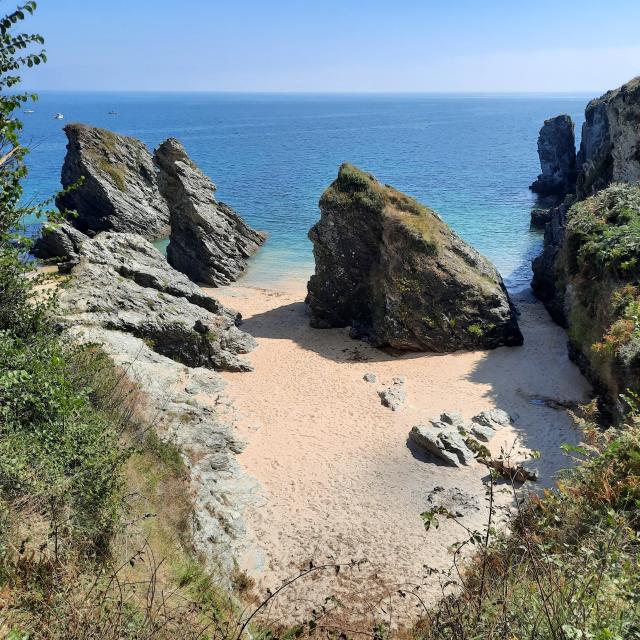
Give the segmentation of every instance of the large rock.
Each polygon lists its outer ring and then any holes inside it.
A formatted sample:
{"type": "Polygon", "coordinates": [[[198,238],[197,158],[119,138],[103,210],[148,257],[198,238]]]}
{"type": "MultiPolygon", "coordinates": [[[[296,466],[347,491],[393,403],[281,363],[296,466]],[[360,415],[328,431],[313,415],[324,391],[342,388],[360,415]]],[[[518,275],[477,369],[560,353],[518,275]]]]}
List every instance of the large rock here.
{"type": "Polygon", "coordinates": [[[183,146],[176,139],[169,139],[160,145],[155,154],[155,160],[159,169],[158,181],[161,192],[166,199],[170,212],[171,235],[167,251],[167,258],[171,265],[189,276],[192,280],[216,286],[228,284],[234,281],[245,268],[249,257],[256,251],[265,240],[265,235],[251,229],[233,209],[215,199],[214,194],[216,187],[189,158],[183,146]]]}
{"type": "Polygon", "coordinates": [[[532,191],[542,196],[553,196],[561,198],[575,191],[576,173],[576,154],[574,124],[570,116],[566,115],[560,115],[545,121],[540,131],[538,141],[538,152],[542,172],[530,187],[532,191]]]}
{"type": "Polygon", "coordinates": [[[581,199],[593,194],[614,182],[632,183],[640,181],[640,75],[617,89],[608,92],[599,98],[591,101],[586,108],[578,160],[579,172],[577,188],[578,196],[581,199]]]}
{"type": "Polygon", "coordinates": [[[79,263],[72,269],[70,284],[60,292],[61,324],[65,326],[93,326],[130,334],[141,339],[156,352],[188,366],[236,371],[251,369],[250,363],[238,355],[246,353],[255,347],[255,340],[237,327],[239,316],[208,296],[184,276],[170,267],[164,258],[150,243],[139,236],[131,234],[104,233],[82,243],[79,253],[79,263]]]}
{"type": "Polygon", "coordinates": [[[158,189],[156,171],[151,154],[143,143],[137,139],[116,134],[107,130],[80,124],[69,124],[64,129],[68,139],[67,152],[61,174],[63,188],[67,189],[82,180],[79,185],[64,192],[56,199],[58,208],[76,211],[78,215],[71,220],[74,227],[85,233],[112,231],[124,233],[136,233],[151,240],[167,236],[169,232],[169,210],[158,189]]]}
{"type": "Polygon", "coordinates": [[[443,461],[448,465],[458,467],[467,466],[473,463],[475,459],[474,454],[465,442],[464,438],[457,427],[444,422],[436,421],[431,421],[429,425],[417,425],[412,428],[409,437],[416,445],[443,461]]]}
{"type": "Polygon", "coordinates": [[[320,198],[321,219],[310,231],[317,269],[308,284],[307,303],[310,309],[312,326],[322,328],[351,326],[352,336],[366,339],[377,346],[388,346],[405,350],[423,350],[440,352],[523,344],[515,312],[500,276],[492,264],[454,233],[437,214],[413,199],[348,164],[343,164],[338,177],[320,198]]]}

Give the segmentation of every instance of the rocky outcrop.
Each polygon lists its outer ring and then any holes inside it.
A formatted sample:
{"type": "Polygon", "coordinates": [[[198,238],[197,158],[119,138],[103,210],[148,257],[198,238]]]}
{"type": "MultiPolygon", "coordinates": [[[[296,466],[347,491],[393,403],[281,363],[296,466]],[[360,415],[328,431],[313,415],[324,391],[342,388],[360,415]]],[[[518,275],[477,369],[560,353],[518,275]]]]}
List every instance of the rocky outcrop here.
{"type": "Polygon", "coordinates": [[[379,391],[378,394],[381,400],[382,405],[389,408],[393,411],[397,411],[403,407],[406,401],[406,392],[404,389],[404,378],[400,377],[397,377],[392,380],[392,384],[387,388],[379,391]]]}
{"type": "Polygon", "coordinates": [[[556,270],[556,259],[564,243],[567,215],[569,208],[569,203],[564,203],[551,209],[549,222],[545,226],[543,249],[540,255],[535,258],[532,263],[533,277],[531,283],[532,289],[536,297],[544,303],[554,321],[564,327],[568,326],[564,306],[564,284],[559,282],[556,270]]]}
{"type": "Polygon", "coordinates": [[[522,344],[522,336],[518,327],[515,313],[499,273],[489,262],[454,233],[436,213],[411,198],[350,165],[346,164],[341,167],[337,178],[320,198],[321,219],[308,234],[314,245],[316,269],[308,284],[307,302],[313,326],[320,328],[351,326],[352,337],[365,339],[377,346],[389,346],[404,350],[423,350],[441,352],[522,344]]]}
{"type": "Polygon", "coordinates": [[[69,124],[64,129],[68,139],[67,152],[62,170],[61,178],[64,191],[55,201],[59,209],[76,211],[78,215],[70,221],[80,231],[91,234],[103,231],[113,231],[123,233],[136,233],[150,240],[165,237],[169,232],[169,210],[158,189],[156,173],[151,154],[143,143],[135,138],[119,135],[107,130],[80,124],[69,124]]]}
{"type": "Polygon", "coordinates": [[[80,246],[89,237],[76,229],[70,224],[65,222],[57,225],[43,227],[41,235],[36,241],[33,248],[33,254],[40,259],[45,260],[55,259],[68,261],[72,263],[77,263],[80,246]]]}
{"type": "Polygon", "coordinates": [[[64,128],[69,140],[62,174],[63,192],[56,201],[59,208],[77,211],[77,216],[70,218],[70,223],[52,231],[45,230],[34,252],[40,258],[73,258],[77,238],[70,229],[92,236],[103,231],[138,234],[150,240],[171,236],[166,256],[172,265],[195,281],[217,286],[232,283],[246,267],[247,260],[265,240],[265,236],[251,229],[234,210],[214,198],[215,186],[189,158],[183,146],[176,139],[170,139],[161,144],[153,156],[141,141],[102,129],[73,123],[64,128]]]}
{"type": "Polygon", "coordinates": [[[593,194],[614,182],[632,183],[640,181],[640,75],[616,90],[610,91],[587,105],[578,160],[579,171],[577,189],[578,198],[581,199],[593,194]]]}
{"type": "Polygon", "coordinates": [[[188,367],[158,353],[143,340],[121,331],[109,330],[97,325],[68,325],[68,331],[75,341],[100,346],[118,368],[121,381],[142,392],[136,395],[136,417],[152,427],[160,439],[178,447],[188,471],[188,482],[193,510],[190,535],[196,551],[202,554],[222,581],[230,582],[230,577],[247,547],[246,530],[243,514],[248,505],[259,505],[263,500],[258,482],[245,474],[235,458],[245,447],[234,431],[235,411],[225,392],[226,383],[216,372],[209,369],[188,367]]]}
{"type": "Polygon", "coordinates": [[[569,329],[569,354],[592,382],[601,399],[601,408],[616,418],[623,416],[626,407],[620,396],[629,389],[636,390],[640,361],[628,355],[636,348],[622,345],[619,355],[615,344],[635,334],[629,330],[631,319],[624,317],[628,286],[635,286],[637,278],[633,271],[637,257],[634,252],[635,222],[638,212],[636,188],[624,185],[640,182],[640,76],[587,104],[577,165],[578,174],[575,197],[568,197],[560,206],[550,209],[550,221],[546,224],[543,252],[534,260],[532,287],[536,296],[543,301],[554,320],[569,329]],[[621,256],[628,256],[623,263],[611,266],[621,256]]]}
{"type": "Polygon", "coordinates": [[[234,433],[235,410],[224,392],[225,384],[217,369],[246,370],[251,366],[240,356],[256,346],[254,340],[238,328],[240,317],[206,294],[184,275],[171,268],[161,254],[147,241],[138,235],[105,232],[83,240],[77,248],[77,262],[66,285],[59,292],[59,327],[76,341],[100,346],[118,368],[120,379],[135,391],[135,417],[154,430],[160,439],[178,446],[187,468],[193,511],[191,536],[195,547],[217,569],[222,580],[227,580],[246,546],[243,510],[250,504],[257,504],[261,499],[258,483],[244,474],[235,457],[245,446],[234,433]]]}
{"type": "MultiPolygon", "coordinates": [[[[483,448],[477,440],[488,442],[496,435],[497,431],[511,424],[511,417],[505,412],[498,409],[492,409],[481,413],[475,416],[469,421],[464,420],[461,414],[456,412],[444,412],[438,420],[430,420],[428,425],[421,424],[414,426],[409,435],[410,440],[420,448],[451,466],[459,467],[471,465],[476,458],[484,457],[479,453],[483,448]]],[[[486,448],[485,455],[489,455],[486,448]]]]}
{"type": "Polygon", "coordinates": [[[576,152],[574,128],[574,123],[569,115],[560,115],[545,121],[540,131],[538,141],[538,152],[542,172],[530,187],[532,191],[542,196],[551,196],[562,198],[566,195],[575,191],[576,175],[576,152]]]}
{"type": "Polygon", "coordinates": [[[161,254],[148,242],[139,236],[131,234],[103,233],[82,244],[79,251],[79,263],[73,268],[71,284],[60,292],[61,322],[65,325],[98,327],[130,334],[141,339],[156,352],[188,366],[237,371],[251,369],[249,363],[241,356],[255,347],[255,340],[237,327],[239,316],[205,294],[183,275],[171,268],[161,254]]]}
{"type": "Polygon", "coordinates": [[[155,154],[155,161],[159,169],[158,181],[161,193],[166,200],[171,213],[170,222],[171,229],[170,240],[167,250],[167,259],[172,266],[186,274],[193,280],[216,286],[232,283],[246,267],[247,259],[265,242],[266,236],[251,229],[233,209],[215,199],[214,194],[216,187],[189,158],[183,146],[176,139],[169,139],[160,145],[155,154]]]}

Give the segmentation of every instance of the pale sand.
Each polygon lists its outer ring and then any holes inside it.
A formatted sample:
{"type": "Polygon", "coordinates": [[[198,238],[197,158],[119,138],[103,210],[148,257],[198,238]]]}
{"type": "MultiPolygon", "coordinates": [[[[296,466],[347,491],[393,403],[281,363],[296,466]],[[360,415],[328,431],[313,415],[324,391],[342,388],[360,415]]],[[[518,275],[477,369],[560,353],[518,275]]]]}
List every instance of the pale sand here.
{"type": "MultiPolygon", "coordinates": [[[[446,355],[420,354],[390,355],[349,338],[347,330],[317,330],[310,328],[303,303],[305,285],[290,283],[279,292],[240,286],[211,290],[212,294],[244,315],[244,329],[257,338],[260,347],[250,355],[255,372],[223,374],[230,383],[228,391],[239,411],[238,433],[249,443],[239,459],[246,471],[261,482],[265,495],[264,505],[246,514],[250,538],[257,552],[246,557],[245,568],[257,578],[258,592],[273,589],[309,562],[347,562],[367,558],[367,562],[354,577],[352,572],[315,574],[285,592],[272,612],[273,616],[287,615],[287,619],[303,614],[333,593],[341,593],[344,602],[355,592],[369,591],[362,599],[371,604],[385,590],[394,595],[399,584],[423,584],[419,592],[428,603],[439,595],[441,576],[426,577],[425,565],[446,571],[452,567],[451,544],[466,537],[461,528],[449,520],[426,533],[419,514],[428,508],[427,495],[436,486],[462,489],[480,509],[461,519],[469,529],[482,529],[487,519],[485,492],[486,468],[479,464],[464,470],[443,466],[407,446],[409,428],[446,410],[460,411],[467,419],[484,409],[499,406],[515,418],[515,428],[501,431],[489,445],[494,454],[513,447],[541,450],[539,487],[551,485],[558,470],[568,465],[559,445],[578,440],[568,412],[544,405],[540,399],[548,398],[569,403],[587,401],[590,387],[567,357],[566,334],[550,320],[543,307],[528,294],[519,295],[520,322],[525,338],[524,347],[446,355]],[[388,385],[394,376],[405,376],[408,398],[404,409],[394,412],[382,406],[377,391],[388,385]],[[367,371],[378,375],[375,385],[362,380],[367,371]]],[[[381,608],[406,621],[418,601],[394,597],[381,608]]],[[[496,497],[502,505],[510,500],[506,491],[496,497]]],[[[349,619],[366,614],[365,610],[344,616],[349,619]]]]}

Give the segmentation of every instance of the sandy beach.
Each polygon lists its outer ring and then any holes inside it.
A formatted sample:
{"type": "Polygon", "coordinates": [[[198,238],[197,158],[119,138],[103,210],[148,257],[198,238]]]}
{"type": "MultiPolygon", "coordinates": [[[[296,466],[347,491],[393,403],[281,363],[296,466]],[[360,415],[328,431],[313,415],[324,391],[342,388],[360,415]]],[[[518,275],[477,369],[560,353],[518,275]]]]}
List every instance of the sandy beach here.
{"type": "MultiPolygon", "coordinates": [[[[487,445],[495,456],[503,449],[512,451],[539,450],[542,456],[534,464],[541,477],[530,489],[552,485],[557,471],[569,464],[559,445],[578,440],[568,412],[561,407],[588,400],[589,386],[567,357],[566,336],[527,291],[515,297],[525,342],[523,347],[443,355],[425,354],[389,354],[349,338],[347,329],[318,330],[310,328],[304,306],[304,282],[289,282],[275,290],[236,286],[212,290],[212,294],[244,315],[244,330],[255,336],[260,346],[249,357],[256,370],[249,373],[225,373],[229,394],[238,410],[238,433],[248,444],[239,459],[242,466],[263,485],[264,497],[262,505],[246,513],[251,549],[242,565],[255,579],[258,593],[275,588],[310,563],[343,563],[366,560],[358,569],[318,571],[284,591],[270,611],[272,619],[306,612],[334,593],[350,603],[347,618],[370,616],[373,610],[401,622],[420,612],[418,599],[399,597],[398,590],[419,587],[420,600],[431,603],[440,593],[440,584],[445,578],[428,570],[448,571],[452,564],[451,545],[468,537],[462,527],[448,520],[426,533],[419,514],[440,501],[464,514],[460,520],[469,530],[483,529],[487,521],[486,467],[477,463],[463,470],[444,466],[408,444],[410,428],[445,411],[459,411],[467,418],[494,406],[510,413],[514,426],[503,430],[487,445]],[[405,377],[406,405],[396,413],[383,406],[377,393],[398,376],[405,377]],[[378,378],[372,385],[362,377],[371,372],[378,378]],[[357,570],[358,591],[352,576],[357,570]]],[[[499,504],[509,506],[512,493],[505,487],[495,496],[499,504]]]]}

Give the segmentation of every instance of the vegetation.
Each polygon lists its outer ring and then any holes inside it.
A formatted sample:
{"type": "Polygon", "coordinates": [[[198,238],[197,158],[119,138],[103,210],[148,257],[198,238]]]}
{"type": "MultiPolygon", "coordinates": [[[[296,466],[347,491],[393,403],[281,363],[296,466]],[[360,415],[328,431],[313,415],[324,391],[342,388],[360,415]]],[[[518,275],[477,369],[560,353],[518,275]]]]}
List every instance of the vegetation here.
{"type": "Polygon", "coordinates": [[[610,404],[615,405],[619,397],[628,388],[635,392],[639,390],[640,356],[640,262],[640,186],[616,184],[573,206],[568,213],[567,240],[560,262],[561,277],[571,283],[573,294],[569,302],[570,338],[576,351],[583,354],[594,376],[601,384],[610,404]]]}
{"type": "MultiPolygon", "coordinates": [[[[479,548],[476,559],[467,570],[458,572],[464,588],[461,593],[445,595],[436,608],[428,612],[413,634],[422,640],[523,640],[533,638],[543,640],[631,640],[640,636],[640,420],[632,416],[624,430],[601,435],[593,428],[586,428],[592,443],[572,451],[580,460],[580,465],[563,475],[557,490],[525,502],[513,486],[519,507],[509,535],[494,534],[493,541],[475,534],[469,540],[479,548]]],[[[424,522],[433,525],[434,514],[424,522]]]]}
{"type": "Polygon", "coordinates": [[[406,226],[422,244],[427,253],[436,255],[438,246],[437,237],[443,225],[435,213],[412,198],[390,186],[379,183],[373,176],[362,171],[350,164],[344,163],[340,168],[337,179],[326,189],[321,198],[320,205],[342,209],[357,208],[379,214],[383,213],[396,219],[406,226]]]}
{"type": "MultiPolygon", "coordinates": [[[[41,36],[16,33],[22,21],[36,10],[36,2],[27,2],[0,21],[0,327],[0,637],[15,640],[57,639],[141,639],[233,637],[241,619],[230,596],[194,554],[190,543],[191,503],[185,479],[187,474],[179,450],[158,438],[153,428],[141,421],[135,410],[142,403],[139,393],[97,348],[75,346],[54,329],[55,290],[22,259],[28,244],[21,221],[47,207],[22,206],[22,182],[28,173],[24,161],[27,150],[20,145],[18,109],[36,96],[17,93],[20,69],[45,62],[45,52],[31,50],[44,44],[41,36]],[[183,567],[191,567],[188,579],[183,567]]],[[[49,225],[61,221],[61,213],[48,211],[49,225]]]]}

